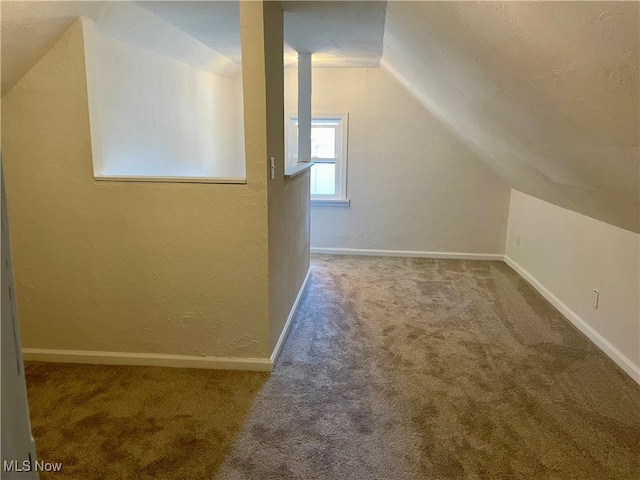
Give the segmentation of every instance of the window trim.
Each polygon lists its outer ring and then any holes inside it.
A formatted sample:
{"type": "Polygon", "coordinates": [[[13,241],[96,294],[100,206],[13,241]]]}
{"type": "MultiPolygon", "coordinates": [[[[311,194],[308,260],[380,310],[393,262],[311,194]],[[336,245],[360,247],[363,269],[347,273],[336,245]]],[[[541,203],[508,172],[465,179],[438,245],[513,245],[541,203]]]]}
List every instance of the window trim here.
{"type": "Polygon", "coordinates": [[[285,178],[291,178],[296,176],[302,173],[310,168],[315,164],[311,161],[309,162],[298,162],[291,165],[285,165],[285,178]]]}
{"type": "MultiPolygon", "coordinates": [[[[337,120],[340,125],[336,128],[340,135],[339,141],[336,141],[336,151],[337,155],[335,159],[336,169],[336,182],[335,195],[311,195],[311,199],[312,205],[319,205],[324,203],[345,206],[349,206],[349,201],[347,197],[347,173],[348,151],[348,132],[349,116],[348,112],[340,113],[321,113],[312,115],[312,127],[314,120],[337,120]]],[[[285,156],[287,168],[292,168],[298,165],[310,163],[308,162],[296,162],[292,154],[297,147],[293,134],[295,131],[295,121],[297,118],[297,113],[290,113],[286,115],[285,130],[285,148],[286,152],[285,156]]],[[[312,158],[310,162],[323,163],[323,159],[316,159],[312,158]]]]}
{"type": "Polygon", "coordinates": [[[200,176],[158,176],[136,175],[94,175],[95,181],[136,182],[147,182],[170,183],[191,183],[214,184],[224,184],[247,185],[246,178],[239,177],[235,178],[212,177],[200,176]]]}

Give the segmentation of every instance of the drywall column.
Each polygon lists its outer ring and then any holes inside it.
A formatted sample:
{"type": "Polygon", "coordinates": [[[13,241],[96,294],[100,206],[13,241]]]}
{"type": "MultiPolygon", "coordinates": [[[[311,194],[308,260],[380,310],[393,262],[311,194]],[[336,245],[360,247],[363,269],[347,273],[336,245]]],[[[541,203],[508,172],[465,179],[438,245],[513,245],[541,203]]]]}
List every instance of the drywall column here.
{"type": "MultiPolygon", "coordinates": [[[[284,121],[283,12],[278,2],[266,1],[262,4],[264,11],[264,37],[266,96],[266,104],[267,158],[275,158],[276,174],[274,179],[268,181],[269,292],[270,344],[272,351],[271,359],[275,359],[284,342],[287,330],[291,323],[294,307],[309,269],[310,235],[310,214],[309,169],[291,178],[284,177],[284,121]]],[[[310,105],[307,114],[310,120],[310,105]]]]}
{"type": "Polygon", "coordinates": [[[311,158],[311,109],[312,79],[311,54],[298,52],[298,162],[309,162],[311,158]]]}

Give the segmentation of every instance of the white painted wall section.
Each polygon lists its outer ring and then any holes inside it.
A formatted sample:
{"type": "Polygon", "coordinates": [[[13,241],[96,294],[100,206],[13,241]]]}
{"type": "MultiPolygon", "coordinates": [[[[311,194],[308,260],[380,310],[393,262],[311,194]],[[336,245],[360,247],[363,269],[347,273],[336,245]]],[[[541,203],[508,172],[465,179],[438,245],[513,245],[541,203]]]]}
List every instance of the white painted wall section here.
{"type": "MultiPolygon", "coordinates": [[[[145,1],[139,5],[131,1],[103,1],[100,9],[91,15],[97,30],[128,44],[137,46],[149,51],[181,61],[197,69],[220,75],[231,77],[241,69],[239,61],[235,61],[220,53],[211,44],[206,45],[188,33],[145,8],[145,1]]],[[[231,16],[228,20],[236,32],[239,26],[237,18],[231,16]]],[[[234,40],[239,42],[240,38],[233,34],[234,40]]],[[[150,3],[149,8],[153,8],[150,3]]]]}
{"type": "MultiPolygon", "coordinates": [[[[351,207],[311,207],[311,248],[323,248],[385,250],[417,252],[446,252],[503,255],[510,190],[507,185],[487,167],[432,114],[418,103],[395,79],[380,68],[314,68],[313,73],[313,114],[332,113],[349,113],[347,192],[351,207]]],[[[287,113],[296,113],[297,87],[296,70],[288,67],[285,71],[285,107],[287,113]]]]}
{"type": "Polygon", "coordinates": [[[506,250],[507,262],[537,287],[546,290],[546,296],[588,336],[628,373],[640,383],[640,235],[548,203],[512,189],[506,250]],[[594,289],[600,291],[598,309],[594,308],[595,297],[594,289]]]}
{"type": "Polygon", "coordinates": [[[95,29],[90,19],[84,19],[86,61],[95,177],[108,176],[196,177],[245,180],[244,143],[242,139],[242,101],[240,72],[232,78],[215,75],[174,59],[116,39],[95,29]]]}

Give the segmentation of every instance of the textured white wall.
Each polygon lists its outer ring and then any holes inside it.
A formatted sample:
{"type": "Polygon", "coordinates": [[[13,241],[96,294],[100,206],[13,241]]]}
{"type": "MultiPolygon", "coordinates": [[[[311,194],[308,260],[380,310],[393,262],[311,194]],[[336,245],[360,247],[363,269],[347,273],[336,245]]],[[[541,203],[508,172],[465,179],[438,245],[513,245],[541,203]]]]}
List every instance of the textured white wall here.
{"type": "Polygon", "coordinates": [[[627,361],[640,382],[640,235],[551,204],[512,189],[506,255],[519,265],[616,349],[627,361]],[[593,308],[595,288],[600,291],[599,309],[593,308]],[[517,246],[517,235],[521,240],[517,246]]]}
{"type": "Polygon", "coordinates": [[[242,122],[236,122],[236,116],[242,118],[241,89],[234,88],[234,83],[241,83],[239,73],[235,79],[219,76],[197,69],[173,59],[134,45],[129,45],[95,30],[91,21],[85,18],[85,49],[92,128],[93,154],[102,165],[95,174],[103,175],[196,176],[226,178],[245,178],[244,143],[239,141],[243,131],[236,132],[242,122]]]}
{"type": "MultiPolygon", "coordinates": [[[[349,130],[347,195],[351,201],[351,207],[311,207],[311,247],[478,253],[503,253],[509,198],[509,188],[397,82],[382,69],[332,69],[320,68],[313,71],[313,113],[349,113],[349,130]]],[[[285,108],[287,113],[295,112],[297,97],[296,69],[285,69],[285,108]]]]}

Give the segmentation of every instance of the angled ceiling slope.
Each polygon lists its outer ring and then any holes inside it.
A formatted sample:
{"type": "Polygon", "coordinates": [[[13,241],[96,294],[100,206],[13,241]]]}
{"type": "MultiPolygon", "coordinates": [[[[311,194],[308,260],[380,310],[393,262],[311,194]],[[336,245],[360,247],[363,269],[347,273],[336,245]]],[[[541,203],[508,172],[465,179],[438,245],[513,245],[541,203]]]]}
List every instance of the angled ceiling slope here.
{"type": "Polygon", "coordinates": [[[417,99],[437,116],[516,189],[558,205],[634,232],[640,232],[639,187],[640,180],[639,29],[639,3],[631,2],[388,2],[381,65],[406,86],[417,99]]]}
{"type": "Polygon", "coordinates": [[[96,1],[30,1],[23,2],[3,1],[1,7],[1,37],[2,55],[1,74],[2,96],[10,90],[59,40],[64,33],[79,16],[90,16],[98,10],[104,2],[96,1]]]}
{"type": "Polygon", "coordinates": [[[164,1],[131,2],[127,1],[32,1],[2,2],[2,95],[9,91],[57,42],[74,21],[81,17],[91,18],[99,31],[125,42],[178,60],[204,70],[224,76],[231,76],[239,70],[240,54],[240,32],[237,0],[225,2],[217,1],[198,2],[164,1]],[[203,23],[210,25],[208,30],[203,27],[203,23]]]}
{"type": "MultiPolygon", "coordinates": [[[[327,58],[327,66],[376,65],[383,49],[381,64],[517,190],[632,231],[640,232],[639,189],[640,116],[639,97],[639,4],[635,2],[358,2],[295,2],[282,2],[287,13],[288,43],[297,49],[310,51],[327,58]]],[[[2,3],[2,94],[7,92],[53,45],[78,16],[94,16],[106,2],[48,2],[33,1],[2,3]]],[[[175,2],[136,2],[137,6],[150,12],[207,46],[216,45],[234,63],[239,60],[238,33],[228,31],[237,22],[234,2],[175,2]],[[206,27],[213,19],[220,24],[213,30],[206,27]]]]}
{"type": "MultiPolygon", "coordinates": [[[[97,29],[124,42],[139,46],[221,75],[231,75],[239,69],[241,57],[238,0],[222,1],[103,1],[31,1],[2,2],[2,96],[17,83],[56,43],[62,35],[78,17],[89,17],[94,20],[97,29]]],[[[337,67],[378,66],[382,53],[386,2],[366,1],[284,1],[286,50],[292,61],[296,59],[295,50],[315,53],[314,65],[337,67]]]]}

